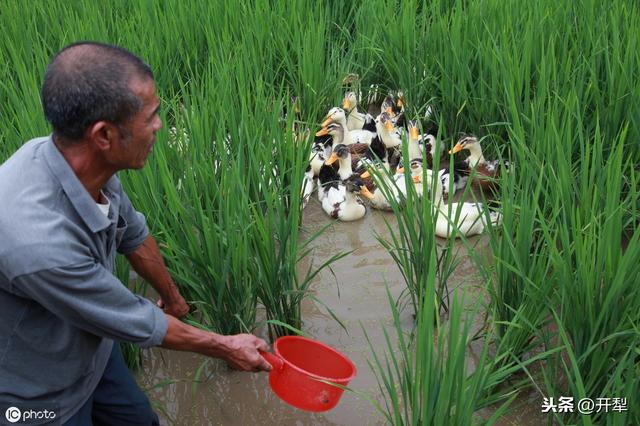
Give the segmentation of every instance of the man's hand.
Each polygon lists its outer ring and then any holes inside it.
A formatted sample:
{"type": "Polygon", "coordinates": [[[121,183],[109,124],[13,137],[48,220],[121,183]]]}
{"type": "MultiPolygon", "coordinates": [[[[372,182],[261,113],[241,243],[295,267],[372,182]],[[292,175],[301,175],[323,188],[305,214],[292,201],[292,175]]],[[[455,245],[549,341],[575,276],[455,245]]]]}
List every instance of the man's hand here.
{"type": "Polygon", "coordinates": [[[266,351],[270,348],[267,343],[262,339],[250,334],[222,335],[200,329],[184,323],[173,316],[167,314],[168,328],[162,344],[163,347],[176,350],[195,352],[208,356],[224,360],[233,368],[244,371],[271,371],[271,365],[260,355],[259,350],[266,351]]]}
{"type": "Polygon", "coordinates": [[[165,313],[173,316],[177,318],[181,318],[188,314],[190,309],[188,305],[182,296],[178,294],[178,296],[173,298],[172,303],[165,303],[162,298],[157,300],[157,306],[162,309],[165,313]]]}
{"type": "Polygon", "coordinates": [[[238,334],[236,335],[224,336],[225,340],[224,344],[226,347],[225,354],[221,357],[234,369],[245,371],[270,371],[273,367],[259,354],[258,350],[266,351],[270,350],[268,344],[262,339],[250,334],[238,334]]]}

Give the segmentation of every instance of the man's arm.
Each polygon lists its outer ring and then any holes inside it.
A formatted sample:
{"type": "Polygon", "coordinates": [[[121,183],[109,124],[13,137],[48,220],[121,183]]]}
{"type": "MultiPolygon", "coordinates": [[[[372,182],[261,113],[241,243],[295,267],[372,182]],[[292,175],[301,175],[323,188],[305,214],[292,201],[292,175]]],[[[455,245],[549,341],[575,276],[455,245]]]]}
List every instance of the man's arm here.
{"type": "Polygon", "coordinates": [[[139,275],[153,286],[160,296],[162,302],[161,307],[166,313],[179,318],[185,315],[189,312],[189,308],[185,300],[180,294],[167,269],[155,239],[149,234],[142,244],[134,251],[126,255],[129,262],[138,275],[139,275]]]}
{"type": "Polygon", "coordinates": [[[268,344],[262,339],[250,334],[226,335],[221,335],[203,330],[183,323],[170,315],[166,315],[168,322],[167,331],[161,346],[170,349],[200,353],[207,356],[223,359],[235,369],[247,371],[271,371],[271,365],[259,354],[258,350],[268,351],[268,344]]]}

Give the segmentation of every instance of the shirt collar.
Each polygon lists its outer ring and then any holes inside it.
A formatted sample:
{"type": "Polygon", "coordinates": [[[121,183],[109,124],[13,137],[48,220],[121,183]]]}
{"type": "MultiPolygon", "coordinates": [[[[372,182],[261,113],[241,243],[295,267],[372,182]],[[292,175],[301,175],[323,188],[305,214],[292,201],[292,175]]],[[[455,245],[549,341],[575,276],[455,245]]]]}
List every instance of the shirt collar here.
{"type": "Polygon", "coordinates": [[[58,180],[71,203],[88,228],[94,233],[101,231],[109,227],[111,222],[97,207],[95,202],[74,172],[53,141],[51,136],[44,146],[44,157],[54,175],[58,180]]]}

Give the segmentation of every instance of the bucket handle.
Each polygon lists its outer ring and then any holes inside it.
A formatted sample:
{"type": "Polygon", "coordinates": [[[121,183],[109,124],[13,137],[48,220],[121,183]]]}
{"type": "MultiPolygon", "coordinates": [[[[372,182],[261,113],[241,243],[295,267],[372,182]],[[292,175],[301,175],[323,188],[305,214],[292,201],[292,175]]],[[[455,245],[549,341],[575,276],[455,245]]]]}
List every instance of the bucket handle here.
{"type": "Polygon", "coordinates": [[[284,367],[284,363],[283,359],[279,356],[273,353],[265,351],[259,350],[258,351],[259,353],[272,366],[274,370],[280,370],[284,367]]]}

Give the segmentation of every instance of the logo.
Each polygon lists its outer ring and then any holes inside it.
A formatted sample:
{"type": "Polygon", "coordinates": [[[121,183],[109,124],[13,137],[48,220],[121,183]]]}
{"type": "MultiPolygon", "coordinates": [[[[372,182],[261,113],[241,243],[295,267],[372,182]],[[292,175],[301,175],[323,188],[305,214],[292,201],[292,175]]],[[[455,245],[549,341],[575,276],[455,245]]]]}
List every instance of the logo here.
{"type": "MultiPolygon", "coordinates": [[[[35,410],[30,407],[25,408],[23,405],[22,409],[12,406],[5,411],[5,417],[8,422],[13,424],[18,422],[32,424],[33,422],[45,420],[52,420],[56,419],[56,412],[52,410],[46,409],[35,410]]],[[[33,407],[36,408],[42,408],[40,403],[40,407],[33,407]]],[[[50,407],[52,404],[48,404],[50,407]]]]}
{"type": "Polygon", "coordinates": [[[10,407],[6,410],[5,415],[5,417],[7,421],[11,423],[15,423],[21,420],[22,415],[21,410],[16,407],[10,407]]]}

